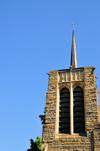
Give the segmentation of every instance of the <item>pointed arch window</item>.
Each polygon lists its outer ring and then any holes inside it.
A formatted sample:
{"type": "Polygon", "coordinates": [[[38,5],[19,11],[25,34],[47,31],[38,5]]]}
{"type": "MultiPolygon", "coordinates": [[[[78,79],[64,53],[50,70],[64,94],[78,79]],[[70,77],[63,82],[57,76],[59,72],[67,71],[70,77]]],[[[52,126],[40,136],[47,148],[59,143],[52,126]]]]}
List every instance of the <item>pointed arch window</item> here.
{"type": "Polygon", "coordinates": [[[64,133],[69,134],[70,132],[70,94],[68,89],[67,88],[63,88],[62,90],[61,88],[60,95],[60,102],[59,106],[60,104],[59,109],[59,133],[64,133]]]}
{"type": "Polygon", "coordinates": [[[78,87],[75,88],[73,92],[73,113],[74,127],[74,133],[84,133],[85,131],[85,127],[84,112],[84,96],[83,89],[82,88],[78,86],[78,87]]]}

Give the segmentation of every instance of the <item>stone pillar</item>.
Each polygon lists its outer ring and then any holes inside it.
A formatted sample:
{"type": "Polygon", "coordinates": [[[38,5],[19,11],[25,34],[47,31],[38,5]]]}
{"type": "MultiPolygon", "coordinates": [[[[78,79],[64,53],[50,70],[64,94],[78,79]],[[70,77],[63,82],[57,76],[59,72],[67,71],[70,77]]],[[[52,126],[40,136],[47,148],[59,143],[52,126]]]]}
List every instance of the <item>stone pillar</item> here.
{"type": "Polygon", "coordinates": [[[72,136],[73,132],[73,90],[72,85],[71,83],[70,92],[70,133],[72,136]]]}

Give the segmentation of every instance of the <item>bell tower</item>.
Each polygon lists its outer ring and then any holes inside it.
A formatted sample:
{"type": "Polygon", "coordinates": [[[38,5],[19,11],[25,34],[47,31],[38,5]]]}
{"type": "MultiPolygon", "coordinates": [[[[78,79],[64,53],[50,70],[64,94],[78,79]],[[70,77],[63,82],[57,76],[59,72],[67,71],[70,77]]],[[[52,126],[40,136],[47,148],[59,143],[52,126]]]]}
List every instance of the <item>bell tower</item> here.
{"type": "Polygon", "coordinates": [[[69,69],[53,70],[49,71],[48,76],[49,74],[48,89],[46,96],[46,105],[45,124],[43,125],[42,144],[42,151],[99,151],[100,147],[100,130],[99,115],[98,96],[97,92],[98,93],[96,84],[95,79],[95,70],[94,66],[78,67],[76,50],[75,37],[74,27],[75,23],[73,23],[72,41],[71,58],[71,63],[69,67],[71,67],[69,69]]]}

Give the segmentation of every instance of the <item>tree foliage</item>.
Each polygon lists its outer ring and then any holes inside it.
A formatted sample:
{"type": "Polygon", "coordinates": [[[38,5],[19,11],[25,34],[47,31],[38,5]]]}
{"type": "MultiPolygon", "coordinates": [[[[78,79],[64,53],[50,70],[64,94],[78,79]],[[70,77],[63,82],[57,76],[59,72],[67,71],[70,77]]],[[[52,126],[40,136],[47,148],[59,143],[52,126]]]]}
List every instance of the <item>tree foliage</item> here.
{"type": "Polygon", "coordinates": [[[41,124],[45,124],[45,116],[46,108],[45,106],[43,113],[45,114],[43,115],[39,115],[39,117],[41,120],[41,124]]]}
{"type": "Polygon", "coordinates": [[[37,136],[36,141],[35,139],[35,143],[31,138],[30,140],[31,146],[30,144],[30,149],[26,150],[29,151],[40,151],[41,149],[41,143],[42,145],[41,137],[37,136]]]}
{"type": "Polygon", "coordinates": [[[39,150],[41,150],[41,148],[42,142],[41,137],[37,136],[36,140],[35,141],[36,144],[39,150]]]}
{"type": "MultiPolygon", "coordinates": [[[[30,148],[31,149],[27,149],[27,151],[40,151],[41,149],[42,142],[41,137],[37,136],[36,141],[35,139],[35,143],[31,138],[30,141],[30,145],[31,143],[30,148]]],[[[45,106],[43,113],[45,114],[43,115],[39,115],[39,117],[41,120],[41,124],[45,124],[45,116],[46,108],[45,106]]]]}

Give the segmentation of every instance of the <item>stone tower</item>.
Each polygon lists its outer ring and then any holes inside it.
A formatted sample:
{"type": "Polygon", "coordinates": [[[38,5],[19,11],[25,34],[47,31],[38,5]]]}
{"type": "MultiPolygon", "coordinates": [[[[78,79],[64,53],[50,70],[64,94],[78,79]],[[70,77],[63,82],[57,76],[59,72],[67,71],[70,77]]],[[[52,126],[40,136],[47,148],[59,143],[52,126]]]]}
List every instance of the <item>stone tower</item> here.
{"type": "Polygon", "coordinates": [[[94,73],[95,68],[93,66],[89,66],[78,68],[77,61],[76,49],[75,38],[74,29],[73,27],[72,40],[71,61],[70,69],[57,70],[53,70],[49,71],[48,75],[49,75],[48,89],[46,97],[46,105],[45,124],[43,125],[42,144],[42,151],[100,151],[100,133],[99,112],[100,114],[98,103],[98,93],[95,80],[95,71],[94,73]]]}

